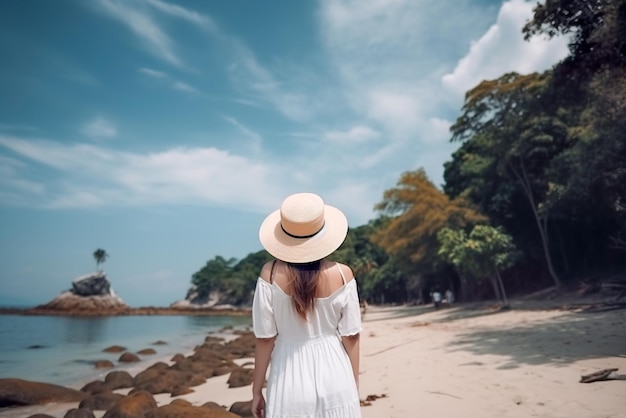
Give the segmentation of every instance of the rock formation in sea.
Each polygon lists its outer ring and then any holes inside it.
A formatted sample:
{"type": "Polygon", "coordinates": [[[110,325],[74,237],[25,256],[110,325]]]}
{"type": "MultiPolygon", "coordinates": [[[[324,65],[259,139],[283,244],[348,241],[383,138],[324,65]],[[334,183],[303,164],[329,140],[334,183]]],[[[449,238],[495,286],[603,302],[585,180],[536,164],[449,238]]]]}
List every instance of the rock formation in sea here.
{"type": "Polygon", "coordinates": [[[76,278],[72,282],[72,287],[68,290],[62,292],[52,300],[46,304],[37,306],[35,309],[62,311],[70,313],[99,312],[122,312],[128,310],[129,306],[114,292],[104,271],[100,271],[76,278]]]}

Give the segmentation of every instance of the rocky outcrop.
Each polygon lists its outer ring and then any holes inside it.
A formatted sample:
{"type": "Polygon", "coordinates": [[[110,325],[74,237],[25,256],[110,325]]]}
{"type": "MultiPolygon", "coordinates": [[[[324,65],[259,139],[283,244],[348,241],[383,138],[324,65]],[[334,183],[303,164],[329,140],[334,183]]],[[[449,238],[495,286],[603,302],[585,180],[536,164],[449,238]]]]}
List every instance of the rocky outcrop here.
{"type": "Polygon", "coordinates": [[[111,314],[118,313],[122,313],[130,309],[128,305],[113,291],[105,273],[101,271],[73,279],[72,286],[69,290],[63,292],[46,304],[37,306],[34,310],[59,311],[74,314],[97,313],[106,313],[111,314]]]}
{"type": "Polygon", "coordinates": [[[212,292],[208,295],[202,295],[194,285],[188,291],[184,300],[177,301],[171,304],[169,308],[180,309],[196,309],[209,308],[216,311],[221,310],[228,310],[249,308],[251,305],[251,297],[248,304],[243,303],[235,298],[230,297],[228,294],[216,291],[217,292],[212,292]]]}
{"type": "Polygon", "coordinates": [[[184,300],[176,301],[169,306],[172,308],[212,308],[220,303],[220,296],[218,292],[214,292],[207,296],[201,295],[195,286],[192,286],[188,291],[186,295],[184,300]]]}

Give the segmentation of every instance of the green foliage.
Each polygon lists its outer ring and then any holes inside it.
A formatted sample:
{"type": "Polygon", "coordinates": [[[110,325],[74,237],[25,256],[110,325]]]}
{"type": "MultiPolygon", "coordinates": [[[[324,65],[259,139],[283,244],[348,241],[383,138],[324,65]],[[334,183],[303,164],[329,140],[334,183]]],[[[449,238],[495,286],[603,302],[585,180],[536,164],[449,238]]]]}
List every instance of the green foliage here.
{"type": "Polygon", "coordinates": [[[218,292],[222,294],[222,299],[227,301],[232,304],[239,305],[249,304],[256,282],[259,273],[262,267],[271,257],[264,251],[255,252],[250,254],[243,259],[239,261],[233,258],[227,260],[221,256],[217,256],[213,259],[208,261],[205,266],[192,275],[192,283],[195,287],[200,297],[207,297],[213,292],[218,292]]]}
{"type": "Polygon", "coordinates": [[[476,225],[468,235],[461,229],[444,228],[440,230],[437,236],[440,243],[439,254],[445,261],[455,266],[458,271],[478,280],[488,279],[493,282],[496,295],[506,301],[504,287],[501,281],[500,272],[513,266],[519,255],[512,240],[511,236],[503,232],[501,228],[496,228],[486,225],[476,225]]]}

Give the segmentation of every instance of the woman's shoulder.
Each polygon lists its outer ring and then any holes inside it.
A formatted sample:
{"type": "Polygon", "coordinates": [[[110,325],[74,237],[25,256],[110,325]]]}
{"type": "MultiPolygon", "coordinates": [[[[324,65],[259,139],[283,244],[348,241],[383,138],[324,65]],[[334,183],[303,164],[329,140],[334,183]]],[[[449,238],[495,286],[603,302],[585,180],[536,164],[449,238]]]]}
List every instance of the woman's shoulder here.
{"type": "Polygon", "coordinates": [[[272,269],[276,262],[275,260],[270,260],[264,264],[259,275],[260,278],[269,283],[272,271],[272,269]]]}
{"type": "Polygon", "coordinates": [[[339,262],[331,262],[329,268],[330,270],[335,269],[339,270],[341,276],[342,275],[345,279],[346,283],[356,279],[355,278],[353,271],[350,266],[347,265],[339,262]]]}

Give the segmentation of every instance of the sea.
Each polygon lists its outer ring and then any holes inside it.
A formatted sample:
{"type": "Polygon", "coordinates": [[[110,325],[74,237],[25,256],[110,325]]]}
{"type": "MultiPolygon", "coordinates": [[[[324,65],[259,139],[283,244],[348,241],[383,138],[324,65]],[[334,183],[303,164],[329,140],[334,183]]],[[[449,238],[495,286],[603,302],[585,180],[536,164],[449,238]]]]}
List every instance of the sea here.
{"type": "Polygon", "coordinates": [[[102,380],[112,370],[126,370],[134,374],[158,361],[168,360],[176,353],[187,355],[210,334],[221,335],[226,328],[247,329],[251,327],[251,318],[247,316],[168,316],[162,315],[144,316],[80,317],[9,315],[0,315],[0,378],[17,378],[61,385],[78,389],[93,380],[102,380]],[[126,351],[135,353],[142,349],[153,348],[158,354],[139,356],[141,361],[137,363],[123,364],[117,361],[121,353],[107,353],[102,350],[113,345],[125,346],[126,351]],[[115,365],[114,369],[95,369],[94,364],[100,360],[109,360],[115,365]],[[160,341],[166,344],[154,344],[160,341]]]}

